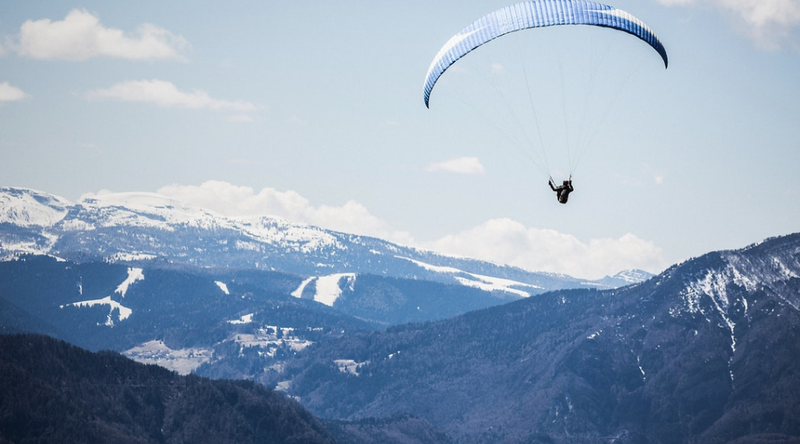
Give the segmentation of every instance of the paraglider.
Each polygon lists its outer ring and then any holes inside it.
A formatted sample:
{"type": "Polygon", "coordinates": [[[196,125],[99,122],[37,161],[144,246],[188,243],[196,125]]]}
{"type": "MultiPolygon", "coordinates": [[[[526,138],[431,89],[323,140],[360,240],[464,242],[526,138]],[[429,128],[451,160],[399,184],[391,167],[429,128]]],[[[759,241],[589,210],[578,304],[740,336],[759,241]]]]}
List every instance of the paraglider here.
{"type": "Polygon", "coordinates": [[[562,184],[556,187],[552,178],[550,178],[548,183],[552,191],[556,192],[558,202],[562,204],[567,204],[569,194],[575,190],[572,184],[572,179],[564,180],[562,184]]]}
{"type": "MultiPolygon", "coordinates": [[[[485,15],[463,29],[447,41],[434,57],[426,74],[423,86],[423,96],[425,107],[430,108],[432,91],[448,68],[472,51],[493,40],[510,33],[523,30],[556,26],[583,25],[606,28],[630,34],[644,42],[658,54],[667,69],[668,59],[665,47],[650,27],[629,13],[605,4],[583,0],[533,0],[505,7],[485,15]]],[[[573,191],[571,179],[573,165],[570,165],[570,180],[557,187],[551,179],[550,184],[551,188],[558,193],[558,201],[566,204],[569,193],[573,191]]],[[[553,173],[546,171],[548,175],[553,173]]]]}

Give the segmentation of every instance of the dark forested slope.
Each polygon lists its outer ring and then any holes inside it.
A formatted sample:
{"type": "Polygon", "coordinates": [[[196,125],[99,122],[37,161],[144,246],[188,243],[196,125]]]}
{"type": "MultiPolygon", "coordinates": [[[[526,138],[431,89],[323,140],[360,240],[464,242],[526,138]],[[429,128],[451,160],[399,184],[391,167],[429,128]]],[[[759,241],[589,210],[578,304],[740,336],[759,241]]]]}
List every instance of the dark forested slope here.
{"type": "Polygon", "coordinates": [[[159,367],[138,364],[114,352],[92,353],[53,339],[37,335],[0,335],[0,442],[21,443],[112,443],[116,444],[177,443],[334,443],[323,425],[296,402],[254,383],[243,381],[214,381],[194,376],[181,376],[159,367]]]}

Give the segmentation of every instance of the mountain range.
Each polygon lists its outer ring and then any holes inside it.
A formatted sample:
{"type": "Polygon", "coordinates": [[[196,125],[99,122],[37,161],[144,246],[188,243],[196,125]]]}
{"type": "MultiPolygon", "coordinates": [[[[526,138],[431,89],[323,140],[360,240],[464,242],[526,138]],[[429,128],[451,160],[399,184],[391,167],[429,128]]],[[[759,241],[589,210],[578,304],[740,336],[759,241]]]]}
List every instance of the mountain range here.
{"type": "Polygon", "coordinates": [[[738,250],[712,252],[673,266],[656,276],[633,272],[600,281],[585,281],[403,247],[376,239],[339,233],[265,217],[247,219],[226,217],[153,195],[111,195],[73,203],[45,193],[5,187],[0,196],[0,333],[43,333],[91,350],[111,349],[137,361],[213,378],[253,380],[294,398],[318,418],[336,442],[460,443],[800,443],[800,233],[772,238],[738,250]]]}
{"type": "Polygon", "coordinates": [[[612,288],[643,280],[653,275],[639,270],[625,270],[616,275],[593,281],[558,274],[533,272],[514,267],[467,258],[442,255],[434,252],[399,245],[373,238],[326,230],[269,216],[249,217],[228,217],[200,208],[188,206],[167,197],[152,193],[129,193],[107,194],[86,198],[75,204],[57,196],[32,190],[6,187],[0,189],[0,258],[8,259],[23,254],[49,255],[76,262],[100,261],[159,267],[177,264],[201,267],[276,271],[308,277],[307,291],[320,288],[318,299],[324,303],[333,303],[337,294],[324,293],[324,289],[337,287],[341,279],[357,274],[423,280],[466,286],[492,292],[502,299],[518,298],[562,288],[612,288]]]}
{"type": "Polygon", "coordinates": [[[800,233],[733,251],[714,252],[672,267],[649,281],[615,290],[560,290],[432,323],[399,325],[382,331],[360,333],[312,346],[279,375],[288,392],[318,416],[348,420],[406,412],[428,419],[458,443],[731,443],[800,442],[800,233]]]}
{"type": "Polygon", "coordinates": [[[146,362],[158,362],[184,374],[193,371],[213,377],[268,379],[285,359],[312,343],[341,336],[342,332],[369,331],[403,323],[436,320],[561,288],[610,288],[648,278],[650,274],[633,270],[592,282],[561,275],[531,272],[512,267],[465,258],[451,257],[371,238],[329,231],[272,217],[233,218],[191,206],[151,193],[122,193],[82,199],[77,205],[57,196],[28,189],[0,188],[0,304],[5,304],[3,331],[30,331],[54,335],[91,350],[112,349],[146,362]]]}

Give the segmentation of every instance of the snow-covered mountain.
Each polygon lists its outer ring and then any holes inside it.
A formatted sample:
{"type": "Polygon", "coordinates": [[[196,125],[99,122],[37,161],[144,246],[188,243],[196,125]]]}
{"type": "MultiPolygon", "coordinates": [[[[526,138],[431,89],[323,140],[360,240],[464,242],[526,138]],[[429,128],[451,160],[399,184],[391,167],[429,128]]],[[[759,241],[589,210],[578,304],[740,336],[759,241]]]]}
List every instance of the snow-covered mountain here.
{"type": "Polygon", "coordinates": [[[153,193],[123,193],[98,195],[73,203],[59,197],[32,190],[16,188],[0,188],[0,260],[9,260],[23,254],[48,255],[76,262],[101,261],[141,266],[174,266],[180,264],[202,267],[269,270],[306,276],[313,285],[297,289],[299,295],[315,292],[309,296],[327,304],[336,293],[344,289],[354,274],[368,274],[398,278],[427,280],[482,289],[506,297],[518,298],[562,288],[611,288],[641,281],[653,275],[639,271],[623,271],[618,275],[595,281],[588,281],[557,274],[526,271],[522,269],[473,259],[448,256],[429,251],[402,246],[374,238],[331,231],[270,216],[248,217],[228,217],[153,193]]]}
{"type": "Polygon", "coordinates": [[[72,204],[63,198],[30,190],[10,188],[0,188],[0,224],[6,223],[22,227],[39,226],[49,226],[54,224],[65,217],[68,209],[72,204]]]}

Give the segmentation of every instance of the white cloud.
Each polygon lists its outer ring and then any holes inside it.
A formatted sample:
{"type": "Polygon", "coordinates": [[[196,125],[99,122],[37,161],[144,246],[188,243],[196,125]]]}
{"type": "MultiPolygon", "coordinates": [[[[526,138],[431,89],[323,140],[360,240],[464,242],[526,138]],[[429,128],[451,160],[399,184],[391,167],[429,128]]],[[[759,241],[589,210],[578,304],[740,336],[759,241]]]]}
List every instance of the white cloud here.
{"type": "Polygon", "coordinates": [[[638,268],[653,272],[662,271],[666,264],[661,250],[652,243],[641,239],[632,234],[626,234],[616,239],[611,238],[593,239],[586,244],[571,235],[560,233],[554,230],[526,227],[521,223],[508,219],[493,219],[473,228],[426,244],[425,247],[442,253],[467,256],[516,266],[529,270],[563,273],[582,278],[601,278],[606,275],[611,275],[625,269],[638,268]]]}
{"type": "Polygon", "coordinates": [[[479,159],[475,157],[460,157],[431,164],[426,167],[426,171],[431,172],[443,171],[460,174],[477,175],[481,175],[485,173],[484,168],[479,159]]]}
{"type": "Polygon", "coordinates": [[[28,96],[20,89],[16,87],[12,86],[7,82],[2,82],[4,83],[0,83],[0,102],[13,101],[18,101],[23,99],[28,96]]]}
{"type": "Polygon", "coordinates": [[[207,93],[199,90],[188,92],[180,91],[171,81],[155,80],[128,81],[119,83],[105,89],[97,89],[86,94],[86,98],[93,100],[100,100],[104,99],[134,102],[141,102],[152,103],[162,107],[170,107],[192,109],[206,109],[218,111],[243,112],[251,112],[256,110],[256,106],[251,103],[242,101],[230,101],[211,98],[207,93]]]}
{"type": "Polygon", "coordinates": [[[29,20],[22,24],[14,49],[19,55],[36,59],[80,61],[100,57],[108,57],[135,60],[182,59],[181,52],[188,48],[188,43],[183,37],[177,36],[162,28],[151,24],[141,24],[133,35],[127,35],[124,31],[103,26],[96,15],[84,10],[74,9],[62,21],[53,21],[49,19],[29,20]]]}
{"type": "Polygon", "coordinates": [[[733,17],[739,31],[750,38],[763,47],[775,49],[784,46],[789,46],[796,50],[800,49],[797,40],[797,29],[800,24],[800,1],[796,0],[659,0],[660,3],[670,6],[674,5],[683,6],[709,6],[720,10],[733,17]]]}
{"type": "Polygon", "coordinates": [[[434,241],[418,242],[409,233],[392,229],[391,224],[371,214],[366,207],[352,200],[340,206],[321,205],[314,206],[296,191],[279,191],[268,187],[257,192],[249,187],[233,185],[222,181],[207,181],[199,186],[173,185],[163,187],[156,192],[187,204],[206,208],[228,216],[246,216],[267,215],[276,216],[298,223],[305,223],[342,232],[376,237],[400,244],[419,247],[442,253],[469,257],[517,266],[528,270],[561,273],[583,278],[600,278],[627,269],[637,268],[657,273],[666,267],[661,250],[652,243],[641,239],[631,233],[617,238],[604,238],[582,242],[573,236],[552,230],[528,227],[510,219],[493,219],[473,228],[434,241]]]}

